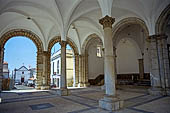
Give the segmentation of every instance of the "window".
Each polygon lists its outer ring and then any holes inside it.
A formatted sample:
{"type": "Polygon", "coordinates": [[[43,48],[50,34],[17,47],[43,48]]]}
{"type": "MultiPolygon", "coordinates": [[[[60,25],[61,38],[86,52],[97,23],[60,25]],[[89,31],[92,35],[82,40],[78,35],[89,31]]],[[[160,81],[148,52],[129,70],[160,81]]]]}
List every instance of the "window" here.
{"type": "Polygon", "coordinates": [[[21,73],[24,74],[24,72],[21,73]]]}
{"type": "Polygon", "coordinates": [[[97,45],[97,57],[102,57],[102,52],[101,54],[102,50],[101,52],[101,46],[99,45],[97,45]]]}
{"type": "Polygon", "coordinates": [[[57,62],[57,74],[59,74],[59,59],[57,62]]]}

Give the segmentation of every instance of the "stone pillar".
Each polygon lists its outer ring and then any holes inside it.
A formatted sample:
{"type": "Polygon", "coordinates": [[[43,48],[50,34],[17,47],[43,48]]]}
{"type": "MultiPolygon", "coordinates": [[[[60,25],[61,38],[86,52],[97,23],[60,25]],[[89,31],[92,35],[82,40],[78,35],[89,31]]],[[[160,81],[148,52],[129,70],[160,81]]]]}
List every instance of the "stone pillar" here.
{"type": "Polygon", "coordinates": [[[40,90],[42,85],[42,81],[43,67],[43,62],[42,51],[38,51],[37,54],[37,69],[36,82],[36,89],[40,90]]]}
{"type": "Polygon", "coordinates": [[[123,101],[116,95],[115,80],[115,75],[114,60],[113,51],[112,34],[112,24],[114,23],[115,19],[111,17],[107,16],[105,16],[105,17],[99,20],[99,23],[103,25],[104,33],[105,54],[104,59],[104,71],[105,79],[106,93],[103,99],[99,100],[99,107],[104,108],[102,109],[113,110],[117,110],[123,107],[123,101]]]}
{"type": "MultiPolygon", "coordinates": [[[[105,59],[104,56],[105,56],[104,52],[104,48],[102,48],[102,53],[103,59],[105,59]]],[[[101,89],[104,90],[106,89],[105,82],[103,86],[101,86],[101,89]]],[[[105,68],[105,66],[103,67],[105,68]]],[[[105,73],[105,69],[104,70],[105,73]]],[[[105,80],[105,77],[104,78],[105,80]]]]}
{"type": "Polygon", "coordinates": [[[144,64],[143,59],[138,59],[139,65],[139,78],[141,82],[144,78],[144,64]]]}
{"type": "Polygon", "coordinates": [[[46,51],[41,51],[43,52],[37,52],[37,76],[36,85],[37,83],[36,88],[36,89],[43,90],[50,89],[50,52],[46,51]]]}
{"type": "Polygon", "coordinates": [[[150,72],[151,84],[152,88],[150,90],[149,88],[149,93],[153,95],[165,95],[170,94],[169,92],[170,82],[169,62],[168,58],[167,41],[167,36],[165,35],[153,35],[149,37],[151,46],[150,45],[151,59],[151,74],[150,72]]]}
{"type": "Polygon", "coordinates": [[[61,71],[60,84],[60,88],[61,89],[57,90],[57,93],[61,96],[65,96],[69,95],[69,92],[67,88],[67,84],[66,69],[66,48],[67,42],[66,41],[62,41],[60,42],[61,48],[61,71]]]}
{"type": "Polygon", "coordinates": [[[117,84],[117,68],[116,65],[117,67],[116,62],[116,56],[117,58],[116,53],[116,47],[114,45],[113,50],[113,54],[114,60],[114,64],[115,76],[115,84],[117,84]]]}
{"type": "Polygon", "coordinates": [[[82,58],[83,60],[82,55],[79,55],[79,82],[78,87],[84,87],[83,82],[83,68],[82,70],[83,66],[82,68],[83,64],[83,62],[82,58]]]}
{"type": "MultiPolygon", "coordinates": [[[[2,86],[3,72],[3,62],[4,52],[4,48],[0,48],[0,94],[2,90],[2,86]]],[[[0,96],[0,104],[2,100],[1,98],[1,94],[0,96]]]]}
{"type": "Polygon", "coordinates": [[[79,80],[79,55],[77,54],[75,54],[75,77],[74,81],[75,79],[73,86],[76,87],[78,86],[79,80]]]}
{"type": "Polygon", "coordinates": [[[84,63],[85,69],[85,87],[91,86],[90,85],[90,83],[88,81],[89,77],[88,76],[88,54],[86,52],[84,61],[85,65],[84,63]]]}
{"type": "Polygon", "coordinates": [[[46,51],[43,51],[42,55],[43,61],[43,67],[42,80],[42,84],[41,89],[43,90],[50,89],[50,52],[46,51]]]}

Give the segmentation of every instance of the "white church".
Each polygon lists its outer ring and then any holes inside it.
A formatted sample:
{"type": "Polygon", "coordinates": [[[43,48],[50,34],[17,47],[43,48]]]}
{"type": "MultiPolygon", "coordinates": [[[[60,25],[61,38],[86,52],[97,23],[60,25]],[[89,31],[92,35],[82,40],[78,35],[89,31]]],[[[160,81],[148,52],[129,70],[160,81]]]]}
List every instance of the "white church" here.
{"type": "Polygon", "coordinates": [[[35,79],[36,77],[36,75],[35,68],[28,69],[28,68],[23,65],[22,67],[21,65],[21,67],[17,69],[15,67],[14,72],[14,82],[17,83],[22,84],[23,83],[27,83],[29,79],[35,79]]]}

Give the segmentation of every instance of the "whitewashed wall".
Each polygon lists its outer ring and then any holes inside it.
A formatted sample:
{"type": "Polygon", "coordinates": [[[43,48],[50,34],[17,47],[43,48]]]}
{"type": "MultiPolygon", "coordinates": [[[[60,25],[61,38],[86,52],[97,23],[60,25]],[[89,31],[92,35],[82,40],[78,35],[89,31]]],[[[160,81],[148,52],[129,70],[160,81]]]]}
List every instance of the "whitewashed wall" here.
{"type": "Polygon", "coordinates": [[[90,47],[89,45],[88,53],[89,57],[88,55],[88,73],[89,79],[95,79],[98,75],[103,74],[104,74],[104,61],[102,56],[102,58],[98,57],[97,56],[97,44],[99,43],[95,42],[93,43],[91,43],[90,47]]]}

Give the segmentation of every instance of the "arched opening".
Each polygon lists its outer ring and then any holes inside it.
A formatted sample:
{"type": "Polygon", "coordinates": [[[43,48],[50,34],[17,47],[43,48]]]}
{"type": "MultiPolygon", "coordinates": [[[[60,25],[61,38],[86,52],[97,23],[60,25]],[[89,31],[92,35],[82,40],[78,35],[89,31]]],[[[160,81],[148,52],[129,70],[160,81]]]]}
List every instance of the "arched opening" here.
{"type": "Polygon", "coordinates": [[[90,83],[90,85],[103,85],[104,83],[104,62],[103,49],[103,45],[102,41],[97,35],[93,34],[89,36],[84,43],[83,49],[84,47],[85,65],[85,81],[90,83]]]}
{"type": "Polygon", "coordinates": [[[3,67],[6,67],[4,68],[3,69],[3,89],[13,89],[14,87],[17,89],[30,89],[30,88],[35,86],[36,76],[36,57],[37,49],[35,45],[29,38],[21,36],[16,36],[18,37],[13,37],[6,42],[4,49],[4,60],[3,67]],[[6,74],[9,69],[8,74],[5,75],[5,72],[6,74]],[[10,85],[8,87],[7,84],[10,85]],[[4,82],[8,82],[6,83],[4,82]]]}
{"type": "Polygon", "coordinates": [[[67,81],[67,85],[68,87],[72,87],[75,86],[75,78],[76,80],[75,76],[76,78],[75,73],[75,57],[73,49],[71,48],[69,44],[67,44],[66,49],[66,69],[67,81]]]}
{"type": "Polygon", "coordinates": [[[161,44],[161,51],[157,51],[161,53],[158,58],[157,57],[160,66],[159,67],[160,72],[159,76],[161,83],[160,81],[161,89],[162,87],[165,92],[166,92],[167,88],[169,88],[170,84],[170,78],[169,80],[170,73],[170,69],[169,71],[170,67],[170,12],[169,14],[170,10],[170,3],[162,12],[158,19],[156,23],[156,27],[155,28],[156,34],[160,39],[160,41],[158,42],[157,40],[157,43],[162,43],[161,44]]]}
{"type": "Polygon", "coordinates": [[[115,66],[117,74],[117,83],[120,84],[125,84],[134,85],[132,84],[145,85],[150,86],[150,74],[149,76],[150,71],[149,56],[148,45],[146,41],[147,36],[147,31],[144,26],[143,28],[141,25],[143,25],[141,23],[139,24],[136,22],[130,21],[129,24],[127,19],[127,21],[123,20],[122,23],[118,23],[117,28],[113,29],[116,31],[113,31],[113,44],[115,49],[116,47],[116,55],[115,62],[116,62],[115,66]]]}
{"type": "MultiPolygon", "coordinates": [[[[39,60],[41,56],[38,55],[38,53],[43,51],[43,48],[42,43],[38,36],[36,35],[32,32],[27,30],[21,29],[15,29],[13,30],[12,30],[3,34],[1,38],[0,39],[0,46],[1,44],[0,51],[0,65],[1,75],[3,75],[3,71],[4,55],[4,48],[6,43],[9,43],[6,41],[10,40],[9,41],[13,39],[15,39],[16,36],[21,36],[18,38],[24,37],[25,39],[25,37],[31,40],[32,40],[32,41],[35,45],[37,50],[37,62],[35,61],[33,62],[36,62],[36,66],[31,72],[31,69],[29,69],[25,68],[24,66],[21,68],[19,69],[25,69],[25,70],[29,71],[25,73],[23,70],[20,74],[22,75],[18,78],[18,81],[17,78],[15,79],[19,84],[22,83],[27,83],[29,78],[32,77],[33,77],[33,75],[30,74],[34,74],[34,77],[35,79],[36,77],[36,86],[34,87],[39,88],[37,87],[41,86],[41,76],[39,64],[42,64],[38,62],[38,60],[39,60]],[[30,75],[30,76],[27,77],[26,78],[26,73],[30,75]],[[36,72],[37,74],[34,73],[36,72]],[[20,77],[20,81],[19,79],[20,77]]],[[[13,75],[16,74],[15,72],[18,71],[14,69],[14,71],[13,75]]],[[[15,77],[18,77],[19,75],[17,76],[15,75],[15,77]]],[[[17,43],[15,42],[16,45],[18,42],[17,40],[17,43]]],[[[1,80],[2,83],[2,78],[0,78],[1,80]]],[[[34,54],[36,54],[35,51],[34,54]]],[[[15,45],[13,48],[14,49],[15,45]]],[[[19,49],[18,47],[17,49],[19,49]]],[[[22,63],[24,63],[23,61],[22,63]]],[[[35,67],[35,64],[34,65],[35,67]]],[[[1,87],[2,89],[2,86],[1,87]]]]}
{"type": "MultiPolygon", "coordinates": [[[[167,46],[168,52],[169,62],[170,62],[170,14],[169,16],[170,9],[170,5],[168,5],[162,12],[157,21],[155,31],[156,29],[156,34],[165,34],[167,37],[168,35],[167,40],[167,46]]],[[[169,67],[170,67],[170,63],[169,63],[169,67]]]]}
{"type": "MultiPolygon", "coordinates": [[[[49,44],[48,51],[51,51],[51,57],[50,55],[51,61],[50,59],[51,67],[51,72],[50,76],[51,80],[51,86],[55,88],[55,87],[60,88],[60,84],[61,68],[61,44],[60,46],[61,41],[60,37],[55,37],[57,38],[52,39],[49,44]]],[[[67,40],[66,51],[66,69],[67,83],[67,87],[73,87],[77,86],[76,83],[76,77],[78,76],[76,72],[76,67],[78,67],[77,63],[76,62],[75,55],[77,55],[78,54],[77,49],[77,48],[74,43],[74,42],[69,39],[67,40]]]]}
{"type": "Polygon", "coordinates": [[[59,43],[60,42],[58,42],[54,44],[51,50],[50,65],[51,63],[51,72],[50,77],[51,81],[50,85],[51,83],[51,87],[60,87],[60,82],[59,84],[60,80],[59,82],[60,78],[61,72],[61,55],[60,57],[61,51],[61,47],[59,43]]]}

